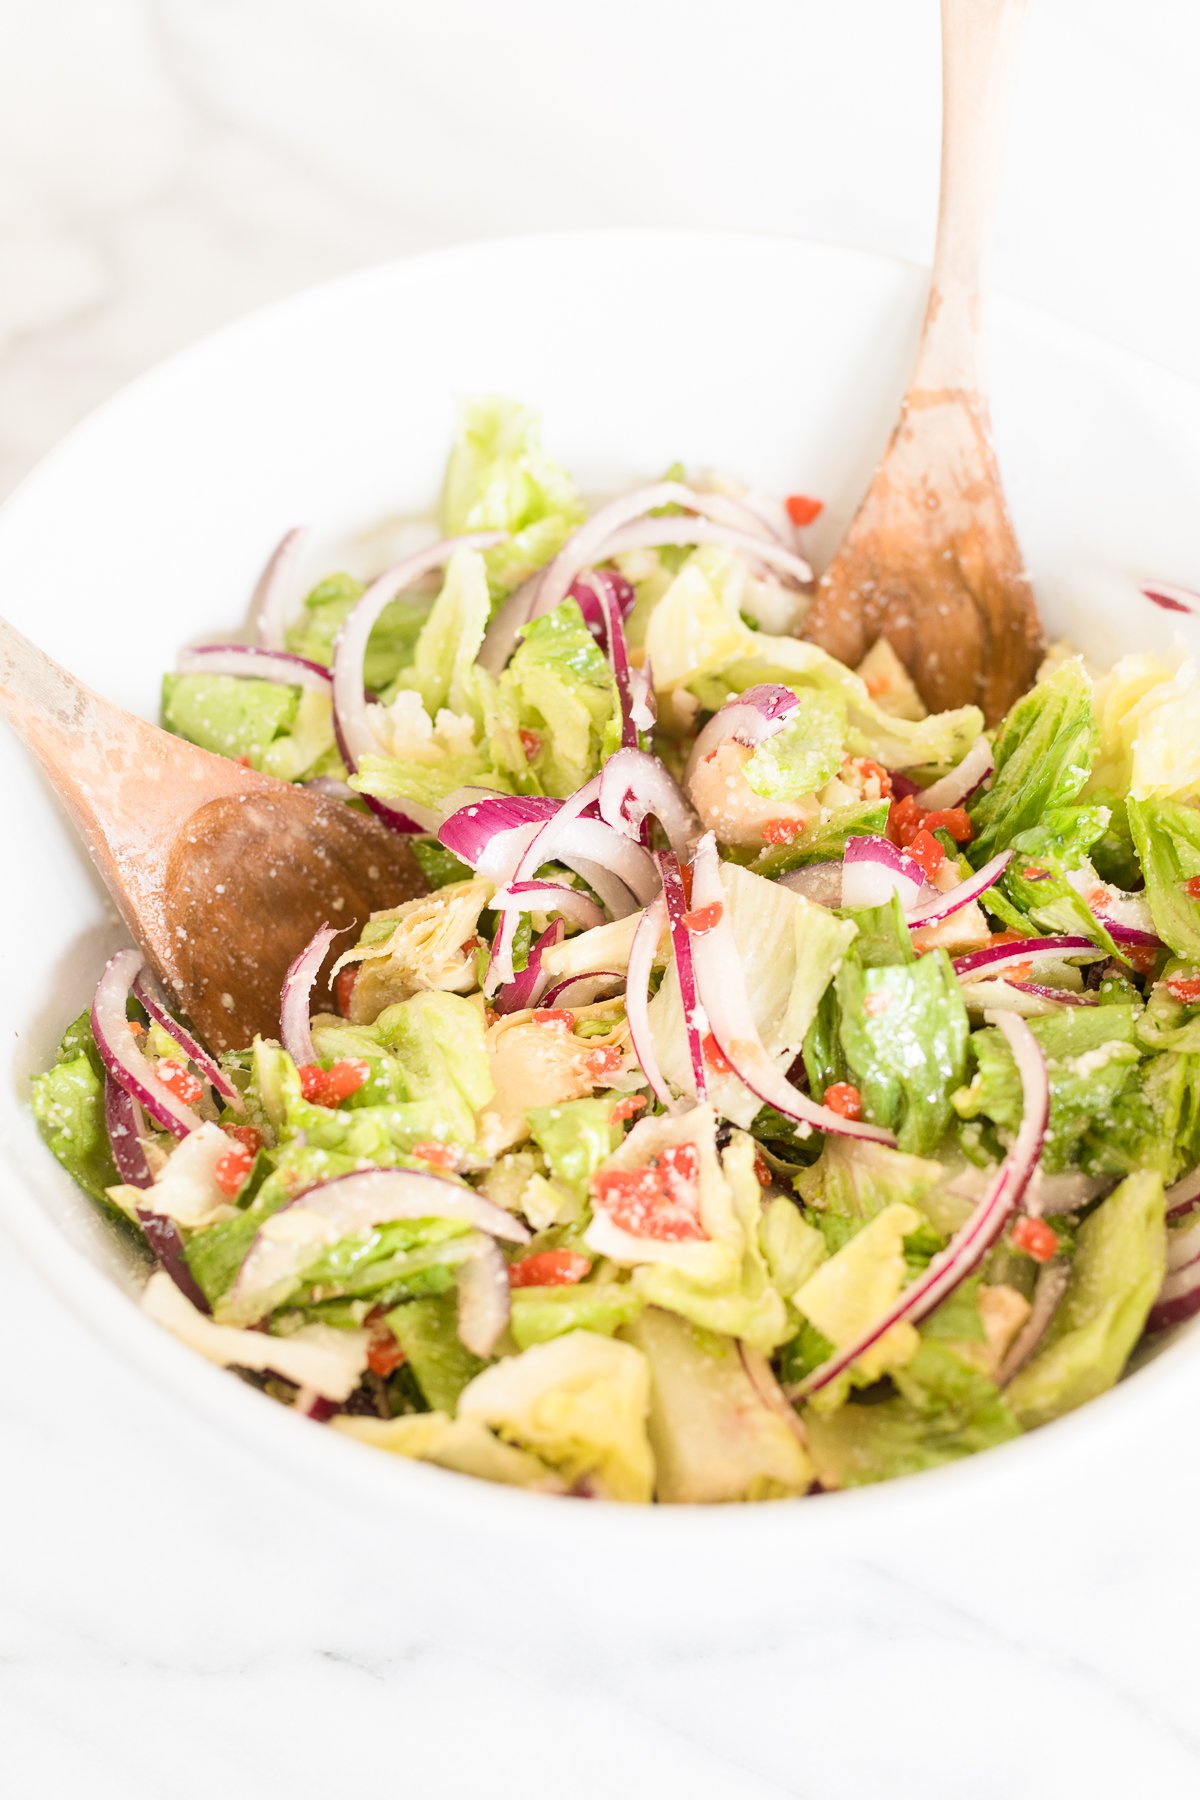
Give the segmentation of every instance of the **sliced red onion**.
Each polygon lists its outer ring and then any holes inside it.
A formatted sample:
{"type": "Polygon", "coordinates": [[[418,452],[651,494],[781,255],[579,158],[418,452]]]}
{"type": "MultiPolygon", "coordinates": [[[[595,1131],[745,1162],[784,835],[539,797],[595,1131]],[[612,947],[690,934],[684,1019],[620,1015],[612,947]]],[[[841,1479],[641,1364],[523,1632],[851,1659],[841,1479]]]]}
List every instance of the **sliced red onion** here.
{"type": "Polygon", "coordinates": [[[623,987],[627,978],[621,971],[590,971],[564,978],[545,992],[540,1003],[547,1008],[562,1006],[583,1007],[609,995],[613,989],[623,987]]]}
{"type": "Polygon", "coordinates": [[[104,1088],[105,1123],[114,1162],[123,1184],[145,1189],[153,1184],[153,1176],[140,1140],[146,1129],[140,1106],[121,1085],[106,1073],[104,1088]]]}
{"type": "Polygon", "coordinates": [[[922,791],[920,784],[915,782],[902,771],[892,769],[889,773],[893,796],[897,801],[907,797],[920,795],[922,791]]]}
{"type": "Polygon", "coordinates": [[[1200,1165],[1183,1177],[1166,1191],[1166,1217],[1171,1218],[1182,1217],[1200,1205],[1200,1165]]]}
{"type": "Polygon", "coordinates": [[[636,703],[627,643],[619,603],[606,578],[599,577],[595,585],[604,625],[604,632],[621,714],[623,747],[637,749],[639,740],[637,724],[635,720],[636,703]]]}
{"type": "Polygon", "coordinates": [[[1168,1233],[1167,1267],[1169,1280],[1182,1272],[1200,1259],[1200,1220],[1168,1233]]]}
{"type": "Polygon", "coordinates": [[[555,857],[584,875],[613,916],[623,916],[633,908],[618,899],[612,886],[614,877],[639,906],[647,904],[657,891],[659,883],[651,856],[642,846],[598,819],[578,818],[569,824],[555,850],[555,857]],[[601,870],[603,885],[584,872],[585,863],[601,870]],[[606,889],[615,893],[612,902],[606,896],[606,889]]]}
{"type": "MultiPolygon", "coordinates": [[[[764,527],[760,535],[728,524],[733,517],[742,528],[746,523],[744,510],[727,502],[724,496],[698,493],[680,482],[665,481],[624,494],[596,511],[569,539],[543,572],[534,605],[536,615],[550,611],[564,599],[577,575],[615,553],[604,548],[614,534],[662,506],[679,505],[706,516],[709,521],[726,521],[725,530],[736,533],[751,545],[785,555],[805,570],[802,580],[812,579],[808,566],[778,545],[764,527]]],[[[678,517],[647,520],[652,527],[687,526],[689,521],[678,517]]],[[[663,543],[682,541],[668,536],[656,540],[663,543]]]]}
{"type": "Polygon", "coordinates": [[[798,541],[796,530],[783,502],[776,497],[746,488],[735,494],[720,486],[705,485],[696,488],[696,492],[709,499],[718,498],[722,504],[726,522],[759,537],[766,536],[794,551],[798,541]]]}
{"type": "Polygon", "coordinates": [[[702,1010],[698,1001],[691,934],[683,920],[689,909],[677,855],[672,852],[658,857],[666,903],[673,952],[680,990],[681,1009],[692,1069],[696,1100],[702,1103],[707,1097],[707,1081],[703,1050],[702,1010]]]}
{"type": "Polygon", "coordinates": [[[753,749],[782,729],[788,717],[799,704],[797,696],[791,689],[777,684],[760,684],[746,690],[720,708],[698,734],[689,756],[685,771],[685,782],[690,782],[695,769],[725,743],[730,740],[753,749]]]}
{"type": "Polygon", "coordinates": [[[1045,957],[1062,958],[1074,954],[1085,953],[1096,956],[1096,944],[1081,935],[1065,936],[1032,937],[1019,942],[987,946],[954,959],[952,967],[958,979],[969,979],[984,973],[994,975],[1011,965],[1018,965],[1045,957]]]}
{"type": "Polygon", "coordinates": [[[1155,930],[1148,902],[1144,895],[1127,893],[1109,886],[1083,870],[1067,872],[1065,879],[1085,902],[1092,913],[1105,927],[1114,942],[1131,946],[1159,948],[1163,942],[1155,930]]]}
{"type": "Polygon", "coordinates": [[[632,669],[630,681],[631,695],[631,716],[638,731],[648,735],[652,733],[657,721],[657,703],[653,685],[653,677],[651,664],[648,658],[641,666],[632,669]]]}
{"type": "Polygon", "coordinates": [[[780,1418],[791,1432],[806,1449],[808,1441],[802,1422],[786,1398],[773,1372],[769,1361],[761,1352],[750,1349],[743,1340],[737,1339],[736,1345],[744,1371],[761,1404],[780,1418]]]}
{"type": "Polygon", "coordinates": [[[590,630],[604,642],[608,642],[608,620],[603,598],[607,597],[614,603],[622,623],[636,601],[636,591],[632,583],[618,571],[613,569],[591,569],[582,574],[572,583],[569,594],[577,603],[590,630]]]}
{"type": "Polygon", "coordinates": [[[498,911],[512,911],[519,915],[532,912],[557,913],[586,930],[604,924],[607,917],[602,909],[587,893],[562,883],[547,881],[530,880],[511,883],[494,894],[489,906],[498,911]]]}
{"type": "Polygon", "coordinates": [[[1200,1307],[1200,1220],[1181,1229],[1167,1232],[1167,1273],[1147,1321],[1147,1331],[1156,1332],[1191,1317],[1200,1307]]]}
{"type": "Polygon", "coordinates": [[[997,881],[1012,859],[1013,851],[1007,850],[994,857],[979,870],[948,892],[935,891],[929,899],[923,901],[907,915],[907,923],[912,929],[939,923],[964,907],[975,901],[997,881]]]}
{"type": "Polygon", "coordinates": [[[344,622],[335,645],[333,667],[333,701],[337,737],[347,769],[356,773],[361,757],[381,749],[369,722],[364,684],[364,660],[371,632],[387,605],[400,593],[410,588],[426,573],[444,566],[459,549],[485,550],[504,540],[504,533],[478,532],[439,542],[406,558],[378,578],[361,597],[344,622]]]}
{"type": "Polygon", "coordinates": [[[322,1248],[346,1237],[361,1235],[380,1225],[402,1220],[442,1218],[458,1221],[512,1242],[526,1243],[531,1235],[521,1221],[462,1183],[424,1171],[378,1168],[347,1174],[306,1190],[269,1218],[252,1242],[229,1296],[230,1314],[246,1324],[264,1316],[291,1287],[322,1248]],[[312,1232],[303,1230],[301,1220],[312,1218],[312,1232]]]}
{"type": "Polygon", "coordinates": [[[490,1358],[507,1327],[511,1311],[510,1288],[505,1260],[494,1240],[483,1236],[459,1268],[457,1322],[458,1336],[465,1348],[480,1358],[490,1358]]]}
{"type": "Polygon", "coordinates": [[[542,959],[544,952],[561,941],[565,933],[564,923],[560,920],[551,924],[539,937],[531,949],[526,968],[515,974],[513,980],[498,991],[492,1002],[495,1012],[506,1015],[527,1009],[539,1004],[550,1004],[542,998],[547,979],[542,969],[542,959]]]}
{"type": "Polygon", "coordinates": [[[1006,1387],[1030,1359],[1042,1341],[1069,1283],[1070,1269],[1067,1261],[1056,1259],[1040,1268],[1036,1280],[1031,1308],[1028,1318],[1009,1348],[996,1375],[997,1386],[1006,1387]]]}
{"type": "Polygon", "coordinates": [[[197,1040],[170,1012],[166,996],[147,968],[143,967],[133,983],[133,995],[148,1014],[172,1037],[203,1077],[235,1112],[245,1111],[244,1100],[235,1085],[197,1040]]]}
{"type": "Polygon", "coordinates": [[[977,1268],[1021,1203],[1038,1164],[1049,1118],[1049,1083],[1045,1063],[1035,1038],[1026,1023],[1015,1014],[998,1014],[994,1020],[1009,1041],[1022,1084],[1023,1108],[1021,1125],[1009,1155],[1000,1166],[980,1204],[943,1250],[933,1257],[924,1273],[904,1290],[878,1320],[854,1342],[842,1348],[799,1383],[789,1397],[804,1400],[828,1385],[859,1359],[894,1325],[904,1320],[915,1324],[929,1313],[977,1268]]]}
{"type": "Polygon", "coordinates": [[[807,587],[812,579],[811,567],[806,560],[773,538],[759,537],[743,529],[707,518],[669,515],[664,517],[640,518],[615,529],[602,545],[595,560],[603,560],[636,550],[674,546],[694,546],[712,544],[734,550],[764,564],[799,587],[807,587]]]}
{"type": "Polygon", "coordinates": [[[639,837],[644,823],[650,816],[657,817],[676,855],[685,855],[699,830],[699,822],[683,791],[658,758],[637,748],[624,748],[609,758],[601,773],[598,797],[601,818],[613,828],[632,837],[639,837]]]}
{"type": "Polygon", "coordinates": [[[541,580],[543,571],[539,569],[517,588],[505,601],[489,624],[476,659],[479,666],[492,676],[498,676],[511,655],[521,631],[528,622],[541,580]]]}
{"type": "Polygon", "coordinates": [[[714,835],[706,833],[700,840],[693,859],[692,907],[698,911],[713,906],[720,909],[715,925],[693,937],[692,950],[699,999],[715,1041],[733,1071],[757,1098],[801,1125],[835,1135],[894,1145],[892,1133],[866,1122],[850,1120],[809,1098],[794,1086],[771,1059],[761,1042],[747,995],[744,975],[727,907],[714,835]]]}
{"type": "Polygon", "coordinates": [[[146,1109],[155,1122],[180,1139],[203,1123],[198,1113],[183,1103],[164,1084],[128,1029],[127,1005],[135,981],[146,961],[140,951],[129,949],[117,952],[107,964],[96,990],[91,1012],[92,1031],[107,1073],[146,1109]]]}
{"type": "Polygon", "coordinates": [[[655,957],[667,919],[667,905],[665,894],[661,893],[646,910],[634,934],[626,975],[626,1014],[633,1049],[646,1082],[662,1105],[671,1113],[681,1110],[662,1073],[655,1051],[649,1016],[649,983],[655,957]]]}
{"type": "Polygon", "coordinates": [[[979,736],[955,769],[923,790],[918,790],[920,806],[925,810],[944,810],[958,806],[974,794],[994,769],[994,756],[987,737],[979,736]]]}
{"type": "Polygon", "coordinates": [[[268,650],[281,650],[285,644],[290,581],[301,552],[310,536],[308,528],[296,527],[285,533],[261,572],[250,602],[249,623],[259,645],[268,650]]]}
{"type": "Polygon", "coordinates": [[[160,1265],[186,1299],[203,1314],[211,1314],[211,1307],[206,1296],[195,1279],[186,1260],[185,1246],[180,1232],[174,1221],[150,1210],[138,1208],[137,1216],[147,1241],[160,1265]]]}
{"type": "Polygon", "coordinates": [[[1140,590],[1144,597],[1164,610],[1187,614],[1194,614],[1200,611],[1200,594],[1193,590],[1173,584],[1155,582],[1142,585],[1140,590]]]}
{"type": "Polygon", "coordinates": [[[786,887],[815,903],[828,907],[840,907],[842,903],[843,863],[834,861],[822,861],[778,876],[778,884],[786,887]]]}
{"type": "Polygon", "coordinates": [[[346,802],[363,798],[344,781],[330,776],[318,776],[303,781],[300,785],[308,791],[320,794],[346,802]]]}
{"type": "Polygon", "coordinates": [[[329,694],[332,690],[332,677],[329,671],[318,663],[288,652],[249,645],[214,644],[199,646],[182,651],[177,660],[177,670],[182,675],[205,674],[252,678],[329,694]]]}
{"type": "MultiPolygon", "coordinates": [[[[532,881],[540,867],[559,857],[560,850],[564,848],[567,829],[595,804],[599,793],[599,777],[595,777],[558,805],[537,830],[530,834],[508,881],[508,886],[532,881]]],[[[502,909],[482,989],[489,997],[515,979],[513,956],[515,933],[519,916],[517,909],[502,909]]]]}
{"type": "Polygon", "coordinates": [[[526,847],[545,822],[558,812],[561,802],[544,796],[491,795],[461,804],[444,819],[436,832],[439,842],[479,874],[499,885],[512,879],[522,859],[526,847]]]}
{"type": "Polygon", "coordinates": [[[1099,995],[1094,992],[1079,992],[1069,989],[1057,988],[1051,985],[1022,981],[1009,981],[1008,985],[1017,991],[1024,993],[1034,998],[1068,1006],[1089,1006],[1099,1004],[1099,995]]]}
{"type": "Polygon", "coordinates": [[[316,1058],[310,1027],[311,993],[327,954],[339,932],[325,923],[287,970],[281,993],[281,1044],[297,1066],[314,1062],[316,1058]]]}
{"type": "Polygon", "coordinates": [[[865,835],[850,838],[844,853],[841,904],[850,909],[874,908],[888,903],[896,894],[906,915],[911,915],[921,902],[936,893],[927,883],[922,867],[882,836],[865,835]]]}

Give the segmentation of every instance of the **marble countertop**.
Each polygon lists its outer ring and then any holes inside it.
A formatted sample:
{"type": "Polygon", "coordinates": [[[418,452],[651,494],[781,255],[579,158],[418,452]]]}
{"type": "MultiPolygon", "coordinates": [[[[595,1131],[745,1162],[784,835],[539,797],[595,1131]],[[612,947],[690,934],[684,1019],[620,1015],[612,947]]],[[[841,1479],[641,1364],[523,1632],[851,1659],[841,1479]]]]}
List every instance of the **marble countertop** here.
{"type": "MultiPolygon", "coordinates": [[[[583,1600],[596,1577],[586,1561],[470,1575],[441,1543],[433,1560],[396,1525],[370,1531],[215,1433],[110,1355],[0,1243],[0,1543],[0,1787],[111,1800],[329,1793],[390,1780],[435,1796],[526,1793],[549,1777],[574,1799],[678,1790],[705,1800],[875,1800],[878,1795],[974,1800],[1017,1794],[1126,1795],[1135,1780],[1162,1800],[1200,1793],[1200,1657],[1188,1522],[1200,1504],[1200,1454],[1174,1419],[1145,1416],[1097,1460],[1088,1503],[1063,1517],[1053,1504],[928,1542],[917,1522],[848,1554],[782,1568],[774,1606],[743,1611],[729,1594],[683,1621],[648,1579],[596,1624],[583,1600]]],[[[745,0],[736,8],[709,0],[438,0],[0,0],[0,493],[93,404],[168,351],[264,300],[364,263],[478,235],[584,224],[710,224],[801,233],[925,259],[933,225],[938,125],[937,10],[933,0],[745,0]]],[[[1193,223],[1200,126],[1192,96],[1200,19],[1168,0],[1131,10],[1116,0],[1039,0],[1032,10],[995,260],[997,284],[1196,376],[1200,240],[1193,223]]]]}

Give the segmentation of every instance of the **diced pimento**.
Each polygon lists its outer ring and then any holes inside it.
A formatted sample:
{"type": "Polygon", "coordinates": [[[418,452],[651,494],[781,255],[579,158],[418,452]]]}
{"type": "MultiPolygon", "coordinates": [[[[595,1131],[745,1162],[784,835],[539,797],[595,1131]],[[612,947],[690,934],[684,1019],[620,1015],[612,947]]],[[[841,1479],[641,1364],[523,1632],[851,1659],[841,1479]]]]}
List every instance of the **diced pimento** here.
{"type": "Polygon", "coordinates": [[[1122,953],[1125,960],[1139,973],[1143,975],[1153,973],[1158,960],[1158,949],[1152,945],[1126,946],[1122,953]]]}
{"type": "Polygon", "coordinates": [[[862,1098],[860,1090],[853,1084],[846,1082],[836,1082],[826,1088],[823,1099],[824,1105],[840,1116],[852,1121],[856,1121],[862,1119],[862,1098]]]}
{"type": "Polygon", "coordinates": [[[340,970],[334,981],[334,994],[335,1004],[340,1015],[344,1018],[349,1018],[352,993],[358,976],[358,965],[348,965],[340,970]]]}
{"type": "Polygon", "coordinates": [[[345,1059],[334,1062],[327,1071],[314,1063],[301,1065],[298,1070],[303,1098],[309,1103],[331,1108],[335,1107],[363,1086],[370,1077],[370,1065],[362,1059],[345,1059]]]}
{"type": "Polygon", "coordinates": [[[247,1124],[231,1124],[223,1127],[225,1133],[239,1144],[253,1156],[262,1148],[263,1136],[257,1127],[247,1124]]]}
{"type": "Polygon", "coordinates": [[[922,827],[913,837],[906,848],[908,856],[921,867],[928,880],[932,881],[945,861],[945,849],[930,831],[922,827]]]}
{"type": "Polygon", "coordinates": [[[1058,1247],[1058,1235],[1044,1220],[1023,1216],[1015,1222],[1011,1232],[1011,1240],[1015,1248],[1022,1251],[1038,1262],[1048,1262],[1056,1254],[1058,1247]]]}
{"type": "Polygon", "coordinates": [[[801,494],[791,494],[786,497],[785,504],[788,515],[793,525],[802,528],[814,522],[823,510],[824,502],[801,494]]]}
{"type": "Polygon", "coordinates": [[[619,1100],[613,1107],[609,1116],[609,1123],[615,1125],[625,1123],[632,1119],[648,1105],[647,1097],[639,1095],[628,1095],[619,1100]]]}
{"type": "Polygon", "coordinates": [[[732,1066],[725,1056],[711,1030],[704,1037],[701,1048],[704,1062],[716,1074],[732,1073],[732,1066]]]}
{"type": "Polygon", "coordinates": [[[405,1354],[389,1329],[385,1327],[372,1334],[367,1351],[367,1367],[374,1374],[385,1379],[402,1366],[406,1359],[405,1354]]]}
{"type": "Polygon", "coordinates": [[[623,1065],[623,1055],[621,1049],[615,1045],[598,1046],[588,1052],[584,1060],[587,1072],[593,1081],[598,1083],[620,1073],[623,1065]]]}
{"type": "Polygon", "coordinates": [[[522,727],[519,732],[520,741],[527,759],[532,762],[540,754],[542,747],[542,739],[540,733],[522,727]]]}
{"type": "Polygon", "coordinates": [[[869,1017],[877,1017],[886,1013],[890,1005],[890,999],[887,994],[879,991],[868,991],[863,998],[863,1009],[869,1017]]]}
{"type": "Polygon", "coordinates": [[[694,1144],[685,1143],[669,1147],[643,1168],[602,1170],[591,1179],[591,1192],[596,1205],[619,1228],[632,1235],[657,1241],[680,1242],[705,1237],[698,1215],[699,1160],[694,1144]]]}
{"type": "Polygon", "coordinates": [[[877,762],[869,758],[859,758],[856,765],[864,785],[874,782],[877,786],[880,797],[891,798],[893,791],[893,785],[890,773],[877,762]]]}
{"type": "Polygon", "coordinates": [[[431,1166],[445,1170],[455,1170],[458,1163],[458,1155],[453,1147],[437,1140],[420,1140],[412,1145],[411,1156],[431,1166]]]}
{"type": "Polygon", "coordinates": [[[1195,876],[1188,879],[1184,884],[1184,890],[1187,897],[1193,900],[1200,900],[1200,876],[1195,876]]]}
{"type": "Polygon", "coordinates": [[[906,848],[921,829],[923,824],[923,813],[914,796],[910,794],[892,803],[889,811],[887,833],[892,842],[901,848],[906,848]]]}
{"type": "Polygon", "coordinates": [[[147,1035],[147,1028],[141,1021],[135,1020],[129,1020],[127,1023],[127,1028],[130,1033],[135,1039],[139,1039],[147,1035]]]}
{"type": "Polygon", "coordinates": [[[156,1066],[156,1072],[160,1081],[184,1106],[194,1106],[201,1100],[204,1085],[181,1061],[171,1058],[160,1058],[156,1066]]]}
{"type": "Polygon", "coordinates": [[[238,1145],[233,1147],[217,1161],[214,1171],[216,1182],[222,1193],[231,1198],[237,1194],[248,1179],[254,1163],[254,1156],[246,1147],[238,1145]]]}
{"type": "Polygon", "coordinates": [[[1042,878],[1044,872],[1038,865],[1033,864],[1022,867],[1021,873],[1024,879],[1030,881],[1035,881],[1042,878]]]}
{"type": "Polygon", "coordinates": [[[1187,976],[1178,973],[1169,977],[1165,983],[1168,993],[1183,1005],[1192,1005],[1200,1000],[1200,976],[1187,976]]]}
{"type": "Polygon", "coordinates": [[[575,1014],[568,1009],[557,1008],[534,1009],[532,1013],[532,1022],[542,1026],[550,1026],[563,1027],[569,1029],[574,1025],[575,1014]]]}
{"type": "Polygon", "coordinates": [[[950,808],[929,810],[924,816],[924,827],[931,832],[942,829],[957,843],[967,843],[973,838],[973,827],[965,808],[959,806],[950,808]]]}
{"type": "Polygon", "coordinates": [[[575,1250],[561,1248],[534,1253],[509,1265],[508,1276],[510,1287],[517,1288],[573,1285],[584,1279],[591,1270],[591,1259],[575,1250]]]}
{"type": "Polygon", "coordinates": [[[768,845],[785,845],[793,842],[803,834],[807,827],[807,820],[800,818],[788,818],[781,817],[768,820],[762,827],[761,834],[764,843],[768,845]]]}
{"type": "Polygon", "coordinates": [[[715,928],[722,918],[724,909],[722,901],[714,901],[704,906],[686,913],[682,917],[681,922],[687,931],[693,935],[703,935],[715,928]]]}

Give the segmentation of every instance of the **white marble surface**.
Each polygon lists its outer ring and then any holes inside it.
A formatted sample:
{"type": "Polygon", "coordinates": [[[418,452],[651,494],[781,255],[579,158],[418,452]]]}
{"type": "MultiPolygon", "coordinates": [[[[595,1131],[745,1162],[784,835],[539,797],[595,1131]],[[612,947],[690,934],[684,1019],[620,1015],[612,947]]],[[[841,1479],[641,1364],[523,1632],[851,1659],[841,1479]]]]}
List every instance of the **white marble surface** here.
{"type": "MultiPolygon", "coordinates": [[[[674,1792],[739,1800],[786,1794],[825,1800],[1127,1794],[1133,1782],[1165,1800],[1200,1792],[1200,1658],[1190,1521],[1200,1503],[1200,1460],[1183,1419],[1148,1412],[1087,1467],[1090,1497],[926,1539],[917,1522],[848,1554],[781,1567],[775,1601],[742,1609],[729,1591],[681,1621],[650,1576],[593,1619],[587,1552],[477,1579],[445,1552],[347,1516],[221,1439],[108,1355],[0,1245],[0,1791],[146,1800],[219,1794],[316,1796],[386,1782],[438,1797],[559,1788],[573,1797],[674,1792]]],[[[923,258],[932,226],[937,130],[936,8],[932,0],[603,0],[0,0],[0,491],[93,403],[165,352],[262,300],[367,261],[481,234],[578,224],[679,222],[800,232],[923,258]]],[[[1035,0],[995,262],[998,284],[1196,375],[1200,242],[1193,225],[1200,128],[1192,97],[1200,24],[1183,0],[1035,0]]]]}

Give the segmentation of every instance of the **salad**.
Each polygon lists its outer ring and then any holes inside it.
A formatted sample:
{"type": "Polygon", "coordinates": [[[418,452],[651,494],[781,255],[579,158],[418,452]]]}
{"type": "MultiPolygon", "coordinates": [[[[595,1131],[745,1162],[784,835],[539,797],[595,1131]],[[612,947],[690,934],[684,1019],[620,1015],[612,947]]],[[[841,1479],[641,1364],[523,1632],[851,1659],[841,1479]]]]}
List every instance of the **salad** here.
{"type": "Polygon", "coordinates": [[[356,941],[327,925],[288,972],[277,1034],[214,1058],[173,1013],[138,951],[119,951],[33,1091],[34,1110],[53,1153],[146,1256],[145,1311],[195,1350],[327,1428],[388,1452],[531,1490],[632,1502],[727,1502],[813,1494],[929,1469],[1019,1437],[1115,1384],[1142,1342],[1200,1309],[1200,674],[1194,661],[1134,655],[1099,675],[1061,645],[996,730],[971,706],[931,715],[885,641],[854,671],[798,637],[812,580],[801,538],[819,507],[679,470],[589,512],[526,409],[487,398],[462,410],[435,529],[371,585],[334,571],[301,597],[293,581],[299,534],[284,539],[255,594],[252,641],[189,650],[163,684],[163,721],[177,734],[290,781],[318,783],[408,834],[429,891],[372,917],[356,941]],[[316,980],[331,963],[336,1010],[313,1012],[316,980]]]}

